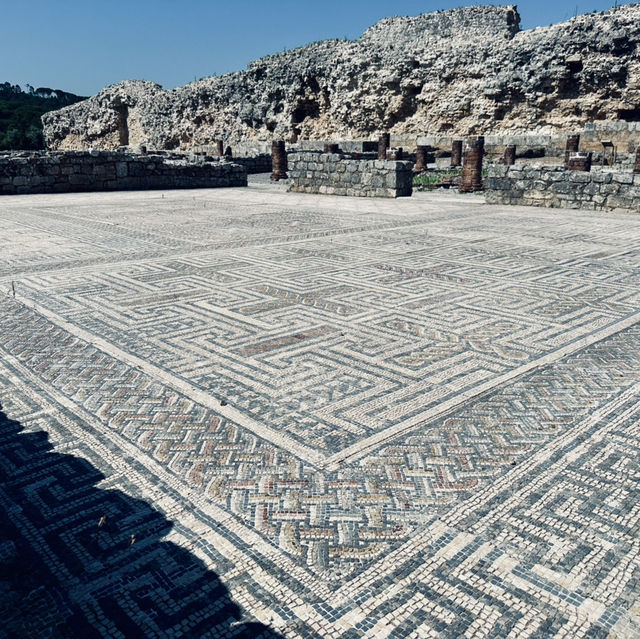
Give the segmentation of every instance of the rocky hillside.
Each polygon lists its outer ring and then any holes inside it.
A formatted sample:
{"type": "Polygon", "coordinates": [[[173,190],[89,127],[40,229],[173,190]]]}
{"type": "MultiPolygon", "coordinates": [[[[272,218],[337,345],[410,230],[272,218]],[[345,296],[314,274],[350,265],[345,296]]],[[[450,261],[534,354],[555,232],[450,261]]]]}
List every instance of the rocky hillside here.
{"type": "Polygon", "coordinates": [[[550,133],[576,129],[593,120],[640,120],[640,5],[636,4],[601,13],[587,14],[557,25],[522,32],[516,6],[463,8],[408,18],[387,18],[369,29],[357,41],[325,41],[257,60],[244,71],[206,79],[167,92],[155,83],[131,81],[109,86],[90,99],[43,116],[46,140],[52,149],[111,148],[126,144],[145,144],[152,148],[176,149],[211,143],[220,137],[229,143],[283,139],[367,139],[386,129],[397,134],[409,134],[550,133]]]}

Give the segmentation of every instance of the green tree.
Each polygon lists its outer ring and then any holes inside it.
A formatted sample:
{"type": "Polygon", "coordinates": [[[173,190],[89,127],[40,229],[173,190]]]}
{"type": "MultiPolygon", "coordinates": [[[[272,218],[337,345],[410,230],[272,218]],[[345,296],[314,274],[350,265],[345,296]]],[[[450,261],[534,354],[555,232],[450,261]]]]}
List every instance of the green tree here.
{"type": "Polygon", "coordinates": [[[44,113],[61,108],[79,101],[85,98],[57,89],[51,89],[47,87],[40,87],[36,89],[27,84],[24,92],[19,85],[13,85],[8,82],[0,83],[0,150],[11,150],[22,149],[33,150],[45,148],[41,121],[41,117],[44,113]]]}

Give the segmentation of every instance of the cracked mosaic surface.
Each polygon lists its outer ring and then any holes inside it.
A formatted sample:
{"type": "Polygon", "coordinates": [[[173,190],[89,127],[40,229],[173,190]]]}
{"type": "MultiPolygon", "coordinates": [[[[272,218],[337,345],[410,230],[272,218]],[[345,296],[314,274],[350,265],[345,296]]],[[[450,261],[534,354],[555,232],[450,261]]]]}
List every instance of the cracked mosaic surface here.
{"type": "MultiPolygon", "coordinates": [[[[34,430],[47,430],[56,447],[90,460],[112,486],[142,498],[174,524],[167,538],[195,553],[219,577],[246,616],[290,637],[523,637],[636,636],[640,560],[638,489],[640,354],[640,220],[635,217],[486,206],[477,198],[418,194],[409,200],[382,201],[295,195],[260,184],[243,190],[10,197],[0,201],[0,288],[17,293],[1,297],[0,338],[2,401],[5,412],[34,430]]],[[[137,603],[125,614],[142,628],[150,612],[137,603]]]]}

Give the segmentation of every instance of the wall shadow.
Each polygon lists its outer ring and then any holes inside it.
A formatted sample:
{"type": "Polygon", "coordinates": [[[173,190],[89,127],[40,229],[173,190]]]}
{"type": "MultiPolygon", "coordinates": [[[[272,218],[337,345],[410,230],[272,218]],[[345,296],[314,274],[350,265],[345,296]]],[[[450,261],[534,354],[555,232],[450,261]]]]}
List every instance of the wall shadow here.
{"type": "Polygon", "coordinates": [[[241,611],[215,573],[207,569],[199,559],[175,544],[161,540],[173,524],[148,504],[117,490],[103,490],[94,485],[105,477],[86,460],[54,451],[45,432],[25,432],[21,424],[7,417],[0,403],[0,638],[70,637],[86,639],[109,637],[143,638],[160,637],[225,637],[277,639],[279,635],[260,623],[240,623],[241,611]]]}

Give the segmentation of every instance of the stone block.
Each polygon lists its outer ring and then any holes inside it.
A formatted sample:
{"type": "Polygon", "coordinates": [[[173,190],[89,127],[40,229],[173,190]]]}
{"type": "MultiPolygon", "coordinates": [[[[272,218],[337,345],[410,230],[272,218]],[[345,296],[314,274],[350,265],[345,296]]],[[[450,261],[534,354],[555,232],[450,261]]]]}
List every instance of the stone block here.
{"type": "Polygon", "coordinates": [[[571,182],[578,183],[584,183],[591,182],[591,174],[587,172],[572,172],[570,178],[571,182]]]}
{"type": "Polygon", "coordinates": [[[600,184],[590,183],[584,186],[582,191],[585,196],[592,196],[600,192],[600,184]]]}
{"type": "Polygon", "coordinates": [[[631,173],[614,173],[612,176],[612,181],[617,183],[624,184],[633,184],[634,179],[634,175],[631,173]]]}
{"type": "Polygon", "coordinates": [[[507,176],[509,170],[509,166],[501,165],[494,164],[487,167],[487,177],[503,177],[507,176]]]}
{"type": "Polygon", "coordinates": [[[606,204],[610,207],[615,208],[628,209],[632,208],[633,202],[632,198],[622,197],[617,196],[613,196],[608,198],[606,204]]]}
{"type": "Polygon", "coordinates": [[[592,182],[599,183],[608,184],[612,182],[612,172],[607,172],[601,171],[603,172],[595,172],[591,173],[592,182]]]}
{"type": "Polygon", "coordinates": [[[545,190],[532,189],[532,190],[527,191],[526,195],[528,199],[537,200],[544,200],[551,199],[552,195],[545,190]]]}
{"type": "Polygon", "coordinates": [[[556,182],[551,185],[551,191],[557,194],[564,194],[566,195],[575,193],[576,188],[574,184],[564,181],[562,182],[556,182]]]}
{"type": "Polygon", "coordinates": [[[620,185],[617,183],[612,183],[608,184],[602,184],[600,188],[600,193],[607,195],[614,195],[618,193],[620,189],[620,185]]]}

